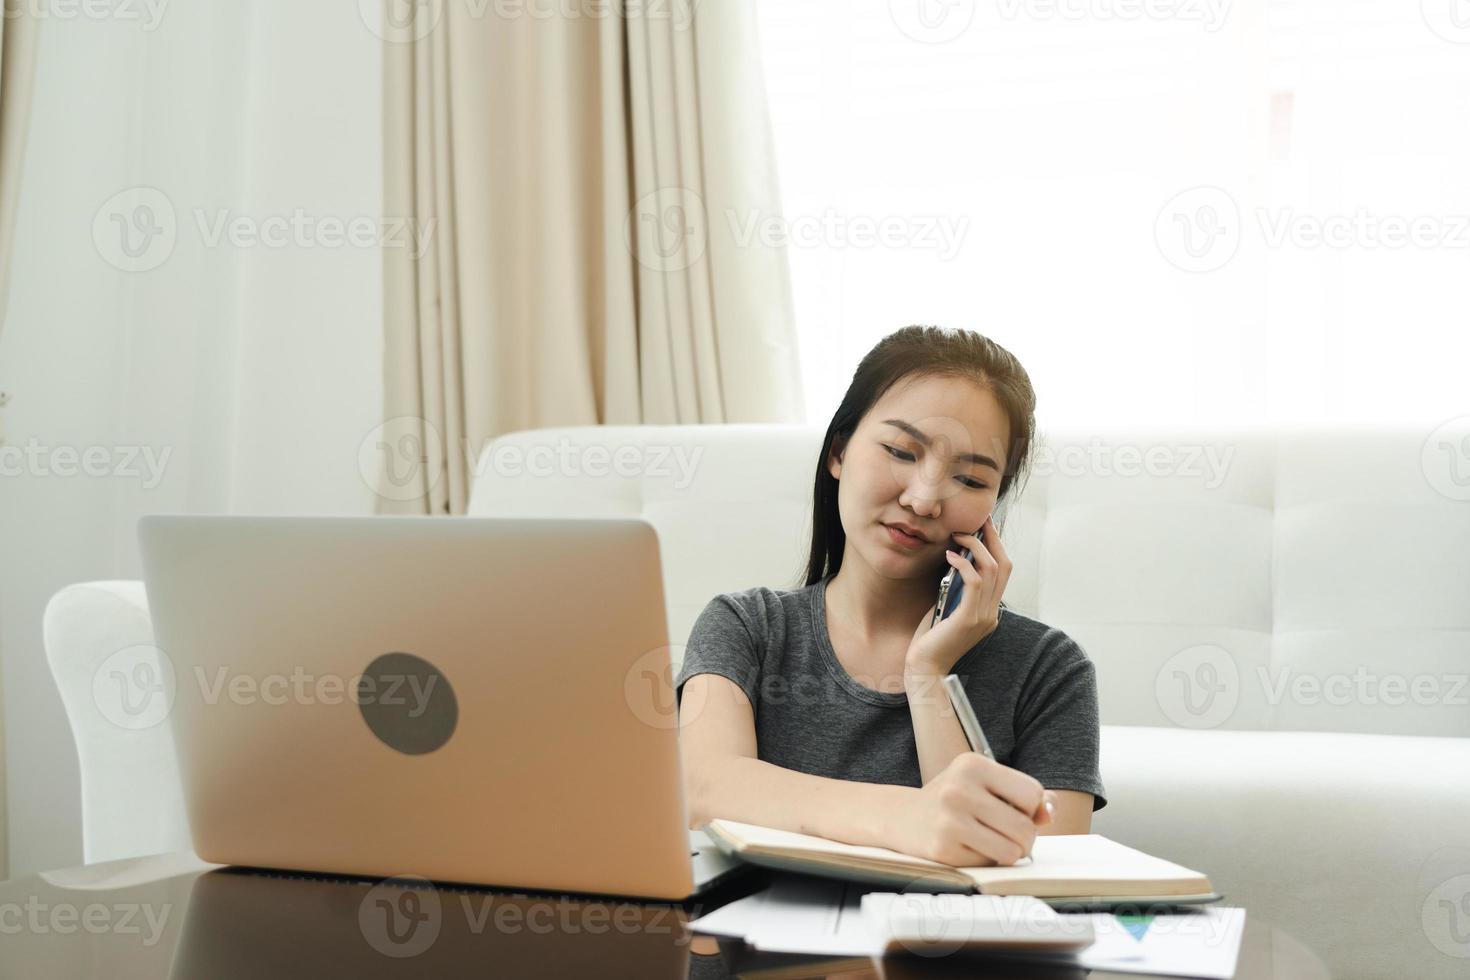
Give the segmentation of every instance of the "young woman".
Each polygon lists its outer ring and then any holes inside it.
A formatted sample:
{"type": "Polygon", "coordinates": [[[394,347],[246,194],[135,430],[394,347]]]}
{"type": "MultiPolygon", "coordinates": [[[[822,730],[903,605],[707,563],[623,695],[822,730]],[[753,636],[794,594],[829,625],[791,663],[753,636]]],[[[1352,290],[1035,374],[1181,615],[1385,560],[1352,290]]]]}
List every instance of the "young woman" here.
{"type": "Polygon", "coordinates": [[[902,851],[959,866],[1010,864],[1030,853],[1036,834],[1089,833],[1092,812],[1106,804],[1099,772],[1099,716],[1094,666],[1079,645],[1063,633],[1001,605],[1012,565],[991,517],[1029,467],[1034,437],[1034,391],[1020,362],[998,344],[973,332],[914,326],[890,334],[864,357],[826,432],[816,475],[810,558],[804,588],[762,588],[717,595],[696,620],[675,685],[680,708],[680,736],[692,828],[719,817],[902,851]],[[997,760],[970,751],[939,680],[949,672],[960,676],[997,760]],[[952,567],[966,582],[958,609],[931,629],[938,584],[952,567]]]}

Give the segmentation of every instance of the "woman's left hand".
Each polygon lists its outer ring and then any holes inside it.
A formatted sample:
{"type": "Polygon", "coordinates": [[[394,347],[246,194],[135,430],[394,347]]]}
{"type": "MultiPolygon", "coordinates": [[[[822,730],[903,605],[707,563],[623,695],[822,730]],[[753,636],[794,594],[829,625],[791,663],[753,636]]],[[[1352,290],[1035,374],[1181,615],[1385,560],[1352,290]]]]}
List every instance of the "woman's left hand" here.
{"type": "Polygon", "coordinates": [[[946,674],[965,653],[996,629],[999,621],[999,605],[1012,569],[1012,564],[995,528],[992,514],[982,526],[983,538],[968,534],[957,533],[953,535],[955,543],[972,551],[972,559],[967,563],[958,552],[946,551],[948,563],[959,571],[965,582],[959,605],[950,615],[931,628],[935,607],[931,606],[917,627],[907,651],[905,672],[929,675],[946,674]]]}

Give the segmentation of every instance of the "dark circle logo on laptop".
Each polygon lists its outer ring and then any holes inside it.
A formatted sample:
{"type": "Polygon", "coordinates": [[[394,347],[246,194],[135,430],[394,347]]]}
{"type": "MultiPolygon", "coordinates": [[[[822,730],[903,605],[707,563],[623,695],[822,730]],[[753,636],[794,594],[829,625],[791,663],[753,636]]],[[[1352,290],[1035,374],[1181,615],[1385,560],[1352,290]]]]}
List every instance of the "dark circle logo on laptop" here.
{"type": "Polygon", "coordinates": [[[389,652],[374,659],[364,671],[357,685],[357,703],[367,726],[383,743],[404,754],[416,755],[430,753],[446,744],[455,730],[458,715],[457,700],[448,679],[427,660],[405,652],[389,652]]]}

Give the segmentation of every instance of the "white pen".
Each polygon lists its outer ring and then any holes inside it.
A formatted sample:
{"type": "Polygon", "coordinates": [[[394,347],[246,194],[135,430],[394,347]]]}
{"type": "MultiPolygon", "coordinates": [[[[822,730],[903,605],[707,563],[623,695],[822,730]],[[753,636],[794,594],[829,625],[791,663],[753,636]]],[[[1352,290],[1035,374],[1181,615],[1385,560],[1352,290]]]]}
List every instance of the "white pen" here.
{"type": "Polygon", "coordinates": [[[972,751],[980,752],[995,762],[995,758],[981,727],[968,697],[957,675],[950,674],[943,677],[943,683],[960,724],[972,751]]]}
{"type": "Polygon", "coordinates": [[[980,752],[993,761],[995,757],[984,734],[970,701],[957,675],[950,674],[943,677],[943,683],[957,717],[972,751],[980,752]]]}

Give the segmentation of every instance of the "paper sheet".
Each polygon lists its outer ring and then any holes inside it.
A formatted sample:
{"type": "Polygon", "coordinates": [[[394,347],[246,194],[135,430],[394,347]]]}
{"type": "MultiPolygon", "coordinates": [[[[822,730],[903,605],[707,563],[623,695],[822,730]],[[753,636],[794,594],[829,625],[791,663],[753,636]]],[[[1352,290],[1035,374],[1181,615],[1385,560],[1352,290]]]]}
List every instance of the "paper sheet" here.
{"type": "MultiPolygon", "coordinates": [[[[843,956],[879,955],[882,939],[869,934],[860,912],[863,885],[826,879],[782,876],[763,891],[733,902],[691,922],[695,932],[739,938],[761,951],[843,956]]],[[[1228,980],[1234,976],[1245,922],[1244,908],[1208,906],[1197,911],[1155,916],[1119,916],[1108,913],[1063,913],[1064,917],[1091,916],[1096,942],[1067,960],[1093,970],[1173,975],[1228,980]]],[[[1041,960],[1045,954],[1031,954],[1041,960]]]]}

